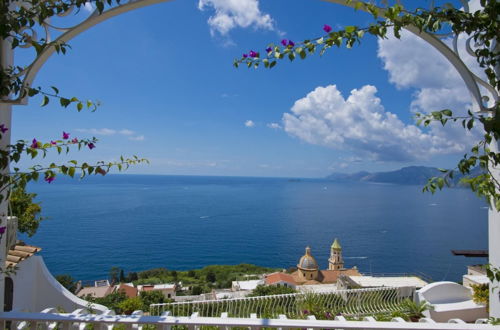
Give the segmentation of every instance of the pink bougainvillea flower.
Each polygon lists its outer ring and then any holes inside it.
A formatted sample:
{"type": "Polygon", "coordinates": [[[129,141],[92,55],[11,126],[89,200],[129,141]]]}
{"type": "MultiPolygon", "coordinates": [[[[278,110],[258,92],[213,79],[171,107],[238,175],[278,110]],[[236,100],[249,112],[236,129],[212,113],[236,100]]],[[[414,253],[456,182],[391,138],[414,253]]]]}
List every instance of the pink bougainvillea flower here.
{"type": "Polygon", "coordinates": [[[38,142],[35,137],[32,141],[32,143],[30,147],[33,148],[38,148],[38,142]]]}
{"type": "Polygon", "coordinates": [[[295,43],[291,40],[288,41],[288,46],[293,47],[295,46],[295,43]]]}
{"type": "Polygon", "coordinates": [[[105,174],[106,176],[106,171],[100,167],[97,167],[95,170],[95,172],[100,174],[104,176],[105,174]]]}
{"type": "Polygon", "coordinates": [[[48,183],[50,184],[51,183],[55,180],[55,177],[53,176],[48,176],[50,177],[46,177],[44,180],[48,183]]]}
{"type": "Polygon", "coordinates": [[[323,29],[326,33],[328,33],[332,31],[332,27],[326,24],[324,24],[323,29]]]}
{"type": "Polygon", "coordinates": [[[273,48],[269,47],[267,48],[266,49],[267,54],[268,53],[272,51],[272,49],[273,48]]]}
{"type": "Polygon", "coordinates": [[[87,145],[90,150],[93,150],[91,149],[95,148],[95,144],[91,143],[90,143],[87,145]]]}
{"type": "Polygon", "coordinates": [[[288,42],[288,40],[287,39],[283,39],[282,41],[281,39],[281,43],[283,46],[287,46],[288,42]]]}
{"type": "Polygon", "coordinates": [[[50,145],[55,145],[58,143],[54,141],[49,142],[52,144],[50,145]]]}
{"type": "Polygon", "coordinates": [[[8,130],[7,126],[6,128],[4,124],[0,124],[0,129],[1,133],[4,133],[8,131],[8,130]]]}
{"type": "Polygon", "coordinates": [[[78,139],[76,138],[74,138],[70,141],[73,143],[78,143],[78,139]]]}
{"type": "Polygon", "coordinates": [[[258,53],[252,50],[249,52],[249,56],[253,58],[258,57],[259,55],[258,53]]]}
{"type": "Polygon", "coordinates": [[[6,231],[6,227],[4,226],[2,227],[0,227],[0,235],[3,235],[6,231]]]}
{"type": "Polygon", "coordinates": [[[247,58],[248,56],[248,54],[243,54],[243,56],[242,54],[243,58],[247,58]]]}
{"type": "Polygon", "coordinates": [[[71,134],[63,131],[63,139],[69,139],[70,135],[71,134]]]}

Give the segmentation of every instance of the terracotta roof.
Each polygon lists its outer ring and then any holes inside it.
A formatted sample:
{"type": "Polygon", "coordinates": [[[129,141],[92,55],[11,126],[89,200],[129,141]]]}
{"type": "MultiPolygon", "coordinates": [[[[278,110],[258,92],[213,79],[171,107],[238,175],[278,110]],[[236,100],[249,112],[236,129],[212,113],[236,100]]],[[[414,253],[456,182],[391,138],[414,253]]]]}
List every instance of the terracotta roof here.
{"type": "Polygon", "coordinates": [[[354,276],[358,276],[361,275],[358,271],[357,269],[344,269],[340,270],[321,270],[320,273],[319,280],[323,283],[336,283],[340,275],[354,276]]]}
{"type": "Polygon", "coordinates": [[[279,272],[275,273],[274,273],[267,275],[266,274],[265,282],[268,286],[269,285],[280,282],[286,282],[295,285],[297,284],[293,276],[285,273],[279,272]]]}
{"type": "Polygon", "coordinates": [[[7,268],[11,267],[15,267],[18,263],[30,257],[42,249],[39,247],[31,246],[19,241],[8,252],[6,263],[7,268]]]}
{"type": "Polygon", "coordinates": [[[116,286],[116,292],[124,292],[125,294],[128,298],[137,297],[138,293],[137,287],[136,289],[135,287],[122,283],[120,285],[116,286]]]}
{"type": "Polygon", "coordinates": [[[361,275],[355,267],[350,269],[334,270],[321,270],[318,272],[318,276],[316,283],[312,283],[311,280],[305,281],[300,278],[298,271],[291,274],[296,283],[305,284],[324,284],[336,283],[340,275],[357,276],[361,275]]]}

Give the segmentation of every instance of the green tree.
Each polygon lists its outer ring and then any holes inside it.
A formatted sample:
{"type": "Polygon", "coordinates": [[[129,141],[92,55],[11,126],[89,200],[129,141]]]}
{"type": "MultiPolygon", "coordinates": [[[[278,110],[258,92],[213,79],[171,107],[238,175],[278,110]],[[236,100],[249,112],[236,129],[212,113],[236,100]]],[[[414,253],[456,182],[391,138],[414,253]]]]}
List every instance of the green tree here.
{"type": "Polygon", "coordinates": [[[209,271],[206,275],[206,281],[210,283],[215,283],[217,279],[216,276],[216,275],[213,271],[209,271]]]}
{"type": "Polygon", "coordinates": [[[200,286],[193,286],[191,290],[191,294],[194,295],[199,295],[203,293],[203,288],[200,286]]]}
{"type": "Polygon", "coordinates": [[[274,286],[258,285],[252,292],[249,296],[251,297],[272,295],[283,294],[295,293],[298,292],[294,289],[289,287],[281,286],[274,286]]]}
{"type": "Polygon", "coordinates": [[[120,269],[119,280],[120,284],[121,283],[125,282],[126,278],[125,280],[124,270],[122,269],[120,269]]]}
{"type": "Polygon", "coordinates": [[[40,222],[46,218],[39,215],[41,212],[41,208],[40,204],[33,201],[38,195],[34,193],[28,193],[26,190],[26,184],[18,184],[11,193],[9,206],[10,208],[10,213],[18,218],[18,232],[27,234],[30,237],[34,235],[38,229],[40,222]]]}
{"type": "Polygon", "coordinates": [[[117,313],[120,313],[121,311],[119,308],[119,304],[125,300],[127,299],[127,297],[123,291],[119,291],[119,292],[112,293],[104,297],[100,298],[95,298],[89,295],[83,298],[86,300],[90,302],[103,305],[113,310],[117,313]]]}
{"type": "Polygon", "coordinates": [[[126,281],[129,282],[137,281],[138,279],[138,274],[135,272],[129,272],[127,275],[126,281]]]}
{"type": "Polygon", "coordinates": [[[119,275],[121,271],[122,270],[118,267],[112,267],[109,272],[109,281],[114,284],[118,283],[119,281],[119,275]]]}
{"type": "Polygon", "coordinates": [[[70,275],[66,274],[63,274],[55,276],[56,280],[68,290],[73,293],[75,293],[76,287],[77,286],[75,281],[74,280],[70,275]]]}
{"type": "Polygon", "coordinates": [[[124,314],[129,315],[133,313],[134,311],[138,310],[142,310],[144,306],[143,302],[140,297],[132,297],[124,300],[117,305],[118,309],[124,314]]]}
{"type": "Polygon", "coordinates": [[[143,310],[145,311],[149,310],[149,305],[154,304],[165,303],[171,301],[170,299],[166,298],[162,292],[160,291],[143,291],[141,292],[140,293],[140,297],[143,303],[143,310]]]}

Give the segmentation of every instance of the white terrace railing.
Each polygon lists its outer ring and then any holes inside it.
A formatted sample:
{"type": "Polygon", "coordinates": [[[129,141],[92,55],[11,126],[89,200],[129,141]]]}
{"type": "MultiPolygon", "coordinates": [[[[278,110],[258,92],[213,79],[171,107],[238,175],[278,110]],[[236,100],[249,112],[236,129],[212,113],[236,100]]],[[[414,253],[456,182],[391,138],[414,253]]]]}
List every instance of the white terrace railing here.
{"type": "Polygon", "coordinates": [[[371,317],[366,317],[361,321],[347,321],[342,315],[333,320],[317,320],[312,316],[302,320],[288,319],[284,315],[271,319],[258,318],[254,313],[250,318],[229,318],[226,312],[219,317],[200,317],[196,313],[188,317],[174,317],[167,314],[160,316],[145,316],[142,311],[136,311],[131,315],[89,314],[81,309],[69,314],[53,313],[56,309],[49,309],[42,313],[0,312],[0,329],[23,330],[21,329],[38,330],[114,330],[118,329],[129,330],[210,330],[219,329],[226,330],[233,329],[238,330],[247,329],[251,330],[268,329],[320,329],[369,330],[388,329],[409,330],[413,329],[426,330],[498,330],[498,326],[485,324],[486,320],[479,320],[475,324],[465,323],[459,319],[454,319],[447,323],[436,323],[429,319],[421,319],[419,323],[406,322],[400,318],[396,318],[389,322],[377,322],[371,317]]]}
{"type": "Polygon", "coordinates": [[[391,313],[397,311],[402,311],[401,303],[408,298],[412,300],[415,293],[415,287],[402,287],[396,288],[387,287],[383,288],[341,290],[324,293],[301,293],[265,296],[227,299],[154,304],[150,305],[150,315],[160,315],[165,312],[169,312],[172,316],[187,316],[197,313],[202,317],[217,317],[226,312],[231,317],[249,318],[251,314],[256,314],[260,318],[275,318],[279,315],[285,315],[289,318],[304,318],[311,314],[326,313],[330,315],[359,316],[391,313]]]}

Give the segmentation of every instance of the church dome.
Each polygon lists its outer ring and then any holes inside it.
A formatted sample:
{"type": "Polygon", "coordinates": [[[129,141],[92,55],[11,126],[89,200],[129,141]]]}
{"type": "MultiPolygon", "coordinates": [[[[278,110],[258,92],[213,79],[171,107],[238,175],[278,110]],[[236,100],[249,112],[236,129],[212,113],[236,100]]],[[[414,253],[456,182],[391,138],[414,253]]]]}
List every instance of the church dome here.
{"type": "Polygon", "coordinates": [[[310,247],[306,247],[306,251],[305,255],[301,257],[297,266],[301,269],[308,270],[318,270],[319,268],[316,259],[311,255],[310,251],[310,247]]]}

